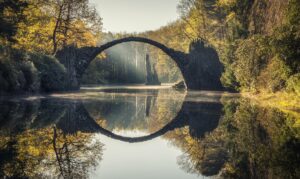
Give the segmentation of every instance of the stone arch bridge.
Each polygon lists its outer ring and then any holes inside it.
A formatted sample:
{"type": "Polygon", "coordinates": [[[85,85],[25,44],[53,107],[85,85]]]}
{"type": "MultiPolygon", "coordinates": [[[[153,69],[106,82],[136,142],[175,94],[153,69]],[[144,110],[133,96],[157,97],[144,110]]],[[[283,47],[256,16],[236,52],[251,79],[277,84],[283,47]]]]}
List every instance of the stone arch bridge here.
{"type": "MultiPolygon", "coordinates": [[[[189,70],[190,66],[194,66],[189,62],[191,61],[188,54],[180,51],[177,51],[162,44],[156,41],[147,38],[139,37],[128,37],[120,39],[114,40],[98,47],[89,47],[77,48],[73,46],[68,46],[61,50],[56,53],[55,57],[66,67],[67,71],[67,75],[66,90],[76,90],[80,88],[80,80],[85,71],[88,67],[92,60],[96,58],[96,56],[105,50],[119,44],[129,42],[139,42],[149,44],[158,48],[171,57],[176,64],[180,70],[184,79],[187,89],[196,89],[198,88],[196,84],[197,77],[193,76],[193,73],[189,70]]],[[[213,56],[219,60],[217,53],[213,50],[213,56]]],[[[211,51],[212,48],[205,48],[207,49],[211,51]]]]}

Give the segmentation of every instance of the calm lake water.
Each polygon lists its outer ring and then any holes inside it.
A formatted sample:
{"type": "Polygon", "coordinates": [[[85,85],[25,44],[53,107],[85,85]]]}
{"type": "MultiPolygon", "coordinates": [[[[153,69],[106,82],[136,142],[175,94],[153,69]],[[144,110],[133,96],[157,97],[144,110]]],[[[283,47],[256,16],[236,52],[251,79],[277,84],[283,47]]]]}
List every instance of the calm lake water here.
{"type": "Polygon", "coordinates": [[[292,114],[287,114],[275,109],[260,106],[255,102],[239,97],[240,95],[220,92],[196,91],[188,92],[176,91],[166,87],[125,86],[101,87],[83,87],[79,92],[45,95],[4,97],[0,97],[0,178],[62,178],[149,179],[159,178],[168,179],[225,178],[300,178],[300,129],[299,120],[292,114]]]}

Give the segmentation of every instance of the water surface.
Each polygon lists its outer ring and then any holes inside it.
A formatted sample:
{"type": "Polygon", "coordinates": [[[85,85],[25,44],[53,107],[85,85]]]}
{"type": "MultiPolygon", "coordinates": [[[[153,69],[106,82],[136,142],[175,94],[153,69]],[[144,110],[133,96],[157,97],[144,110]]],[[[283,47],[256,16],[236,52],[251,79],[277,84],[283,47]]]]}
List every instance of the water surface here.
{"type": "Polygon", "coordinates": [[[186,92],[173,90],[167,87],[123,86],[104,87],[95,86],[82,88],[79,92],[29,96],[1,97],[0,104],[0,177],[23,178],[104,178],[108,179],[123,178],[127,179],[142,178],[172,178],[176,179],[213,178],[296,178],[300,176],[300,159],[299,128],[296,117],[276,109],[261,106],[255,102],[239,97],[239,95],[221,92],[199,91],[186,92]]]}

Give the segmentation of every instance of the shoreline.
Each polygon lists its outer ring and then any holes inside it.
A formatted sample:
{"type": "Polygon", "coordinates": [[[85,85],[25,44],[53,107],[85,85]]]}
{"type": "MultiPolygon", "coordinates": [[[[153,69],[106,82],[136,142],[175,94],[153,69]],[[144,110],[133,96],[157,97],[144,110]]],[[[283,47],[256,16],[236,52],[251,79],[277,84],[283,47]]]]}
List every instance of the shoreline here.
{"type": "Polygon", "coordinates": [[[264,107],[270,107],[278,109],[283,112],[289,115],[291,115],[295,117],[297,121],[296,122],[296,126],[300,128],[300,96],[296,94],[284,92],[270,93],[263,92],[258,94],[254,94],[249,92],[242,92],[240,93],[242,97],[250,99],[254,101],[260,105],[264,107]]]}

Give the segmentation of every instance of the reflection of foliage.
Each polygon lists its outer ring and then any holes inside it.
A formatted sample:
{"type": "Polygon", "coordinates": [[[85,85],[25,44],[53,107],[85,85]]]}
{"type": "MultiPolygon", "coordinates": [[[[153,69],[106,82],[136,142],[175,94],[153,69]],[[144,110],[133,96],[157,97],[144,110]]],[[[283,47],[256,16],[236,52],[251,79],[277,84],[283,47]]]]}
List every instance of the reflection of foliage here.
{"type": "Polygon", "coordinates": [[[66,178],[80,178],[84,177],[88,175],[88,168],[92,166],[95,167],[98,165],[98,161],[102,160],[102,144],[98,141],[90,141],[90,134],[78,133],[75,135],[69,135],[67,136],[60,131],[58,132],[54,127],[53,146],[56,156],[57,162],[59,166],[60,175],[66,178]]]}
{"type": "Polygon", "coordinates": [[[60,176],[64,178],[87,178],[88,170],[91,166],[96,166],[101,159],[102,155],[102,149],[103,145],[97,141],[92,141],[92,134],[77,133],[74,135],[66,135],[62,133],[62,131],[50,128],[44,128],[46,129],[34,130],[28,130],[14,137],[7,137],[1,136],[0,156],[6,158],[0,162],[0,176],[15,177],[33,177],[37,178],[50,177],[56,177],[60,176]]]}
{"type": "Polygon", "coordinates": [[[227,155],[226,150],[222,142],[218,142],[218,137],[223,135],[220,130],[216,129],[213,136],[208,135],[205,139],[201,140],[194,138],[189,135],[188,128],[182,129],[176,129],[175,134],[171,134],[167,137],[177,137],[173,141],[175,145],[183,149],[186,152],[178,158],[178,163],[181,167],[181,168],[187,172],[192,173],[200,174],[208,176],[215,175],[219,172],[225,162],[227,155]]]}
{"type": "Polygon", "coordinates": [[[188,128],[178,129],[166,136],[171,139],[173,144],[179,147],[185,152],[178,160],[179,165],[187,172],[200,174],[210,176],[218,174],[225,178],[294,178],[300,174],[300,168],[299,164],[300,158],[298,153],[300,145],[298,136],[299,130],[291,127],[294,119],[287,115],[274,109],[264,108],[259,107],[253,104],[248,100],[241,99],[239,102],[224,102],[224,107],[223,109],[225,113],[218,127],[212,132],[207,134],[203,139],[199,139],[191,137],[188,132],[188,128]]]}
{"type": "Polygon", "coordinates": [[[181,107],[184,100],[185,94],[174,90],[169,90],[171,91],[163,92],[165,91],[160,91],[156,99],[152,99],[152,110],[148,118],[148,124],[149,132],[153,132],[156,131],[165,125],[169,122],[174,119],[174,118],[180,110],[181,107]]]}
{"type": "Polygon", "coordinates": [[[231,144],[229,151],[230,159],[226,165],[230,167],[236,169],[230,172],[225,169],[223,173],[226,176],[240,177],[263,178],[268,176],[280,178],[292,178],[299,175],[299,157],[297,157],[297,152],[299,149],[299,139],[295,138],[296,133],[297,131],[287,125],[287,119],[286,115],[274,109],[260,108],[258,106],[250,104],[248,100],[243,100],[237,108],[233,118],[229,119],[231,123],[237,131],[232,132],[227,132],[229,135],[223,139],[231,144]],[[285,149],[289,146],[289,152],[285,149]]]}

